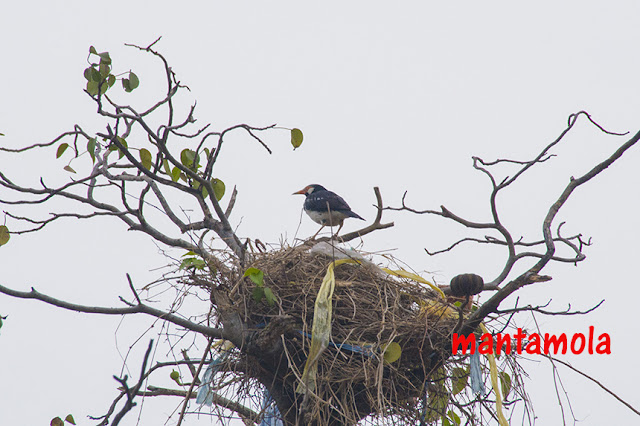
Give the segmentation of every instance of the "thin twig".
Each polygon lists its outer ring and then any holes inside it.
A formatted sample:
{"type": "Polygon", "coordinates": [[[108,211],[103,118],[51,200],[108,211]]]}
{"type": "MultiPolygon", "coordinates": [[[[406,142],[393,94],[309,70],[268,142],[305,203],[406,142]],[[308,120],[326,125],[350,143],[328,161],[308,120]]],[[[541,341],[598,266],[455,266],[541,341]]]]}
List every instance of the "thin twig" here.
{"type": "Polygon", "coordinates": [[[611,395],[620,402],[626,406],[636,414],[640,416],[640,411],[625,401],[612,391],[605,386],[600,382],[594,378],[572,366],[566,362],[556,358],[548,356],[552,361],[557,362],[567,367],[595,383],[605,391],[611,395]]]}
{"type": "MultiPolygon", "coordinates": [[[[192,394],[193,389],[196,383],[196,379],[194,379],[191,384],[187,392],[186,393],[184,401],[178,421],[177,426],[181,425],[185,415],[189,400],[192,394]]],[[[206,348],[197,369],[195,373],[195,378],[199,377],[200,372],[204,364],[213,342],[213,337],[210,337],[206,348]]]]}
{"type": "Polygon", "coordinates": [[[124,407],[114,417],[112,425],[117,426],[122,419],[136,404],[134,400],[146,378],[146,367],[153,345],[153,340],[150,340],[147,350],[144,357],[141,369],[140,378],[139,380],[133,388],[129,388],[127,384],[127,377],[125,374],[124,378],[119,378],[114,375],[114,379],[120,383],[124,389],[127,397],[124,407]]]}
{"type": "Polygon", "coordinates": [[[127,307],[121,308],[109,307],[91,306],[76,304],[48,296],[37,291],[33,288],[27,292],[20,291],[8,288],[0,285],[0,292],[13,297],[25,299],[34,299],[61,308],[77,312],[110,315],[122,315],[143,313],[172,323],[186,329],[219,339],[223,338],[232,339],[225,330],[217,328],[213,328],[192,322],[173,313],[160,310],[141,303],[135,304],[131,304],[127,307]]]}

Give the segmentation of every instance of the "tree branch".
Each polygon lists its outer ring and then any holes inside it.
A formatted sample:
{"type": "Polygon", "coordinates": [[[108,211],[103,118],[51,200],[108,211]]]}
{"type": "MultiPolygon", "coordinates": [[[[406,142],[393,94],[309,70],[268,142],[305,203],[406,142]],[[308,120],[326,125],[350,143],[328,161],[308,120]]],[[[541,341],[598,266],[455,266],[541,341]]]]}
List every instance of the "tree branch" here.
{"type": "Polygon", "coordinates": [[[189,321],[172,313],[160,310],[141,303],[135,304],[131,304],[127,307],[120,308],[108,307],[100,307],[75,304],[48,296],[37,291],[33,288],[27,292],[14,290],[0,285],[0,293],[2,293],[17,298],[38,300],[51,305],[68,310],[84,313],[111,315],[123,315],[143,313],[169,322],[189,330],[197,332],[204,335],[220,339],[229,339],[234,337],[222,329],[209,327],[189,321]]]}
{"type": "Polygon", "coordinates": [[[592,179],[611,165],[640,140],[640,132],[638,132],[606,159],[592,168],[589,172],[578,178],[572,178],[560,196],[550,207],[542,224],[542,240],[532,242],[514,241],[509,230],[501,224],[496,200],[499,192],[516,181],[522,175],[536,165],[548,161],[553,155],[548,152],[562,140],[575,125],[579,116],[584,116],[602,132],[613,135],[621,135],[606,130],[592,119],[588,113],[581,111],[570,116],[567,126],[556,139],[547,145],[532,161],[520,161],[500,159],[492,162],[487,162],[478,157],[473,157],[473,167],[486,175],[490,180],[492,188],[489,201],[493,222],[474,222],[456,215],[442,205],[440,210],[418,210],[407,206],[405,201],[407,192],[403,194],[401,208],[389,207],[385,209],[397,211],[407,211],[417,214],[428,214],[444,217],[471,229],[493,229],[502,235],[502,240],[488,235],[482,240],[477,238],[465,237],[452,244],[447,249],[426,253],[433,254],[447,252],[464,242],[471,242],[493,244],[507,247],[508,255],[500,274],[491,281],[485,284],[484,290],[496,290],[498,291],[466,320],[461,331],[466,334],[471,333],[487,315],[496,311],[501,302],[508,296],[522,287],[537,282],[547,281],[552,278],[539,274],[550,261],[569,263],[578,263],[586,258],[582,251],[583,247],[589,245],[590,241],[583,241],[580,234],[569,237],[563,237],[560,232],[564,222],[558,226],[556,236],[552,235],[551,227],[558,212],[568,199],[575,189],[592,179]],[[520,167],[512,177],[506,177],[499,182],[486,167],[506,162],[520,167]],[[509,275],[517,261],[533,257],[537,262],[523,273],[502,287],[499,287],[509,275]],[[573,252],[573,256],[556,256],[556,251],[558,242],[573,252]],[[517,248],[543,246],[541,252],[529,251],[518,252],[517,248]]]}
{"type": "Polygon", "coordinates": [[[196,383],[196,380],[200,373],[210,350],[213,342],[213,337],[209,337],[208,343],[200,362],[194,375],[194,379],[186,393],[184,401],[177,424],[177,426],[181,425],[185,415],[189,400],[193,392],[194,387],[196,383]]]}
{"type": "MultiPolygon", "coordinates": [[[[221,407],[226,408],[255,423],[260,423],[260,415],[249,408],[237,402],[222,396],[210,390],[213,398],[213,403],[221,407]]],[[[148,391],[139,391],[137,395],[150,397],[157,396],[175,396],[183,398],[187,398],[187,391],[162,388],[153,386],[148,386],[148,391]]],[[[191,393],[188,397],[192,399],[197,397],[196,393],[191,393]]]]}
{"type": "MultiPolygon", "coordinates": [[[[377,203],[375,206],[377,210],[376,218],[374,220],[371,224],[353,232],[337,237],[343,242],[347,242],[357,238],[360,238],[365,235],[380,229],[385,229],[394,226],[394,222],[385,223],[381,223],[382,215],[383,210],[384,210],[382,198],[378,187],[373,187],[377,203]]],[[[329,241],[331,237],[323,237],[313,241],[315,243],[323,241],[329,241]]]]}
{"type": "Polygon", "coordinates": [[[605,300],[603,298],[599,303],[585,311],[571,311],[571,304],[569,304],[566,310],[562,311],[549,311],[541,309],[549,305],[549,302],[543,306],[531,306],[531,305],[518,308],[518,307],[510,309],[500,310],[496,310],[496,314],[509,314],[528,311],[532,312],[536,312],[545,315],[553,316],[558,315],[564,316],[579,315],[584,315],[596,310],[598,308],[603,304],[605,300]]]}
{"type": "Polygon", "coordinates": [[[620,402],[626,406],[632,411],[636,414],[640,416],[640,411],[632,406],[628,403],[622,399],[616,394],[610,390],[600,382],[594,378],[588,375],[572,366],[568,363],[559,359],[549,356],[548,356],[553,362],[557,362],[565,366],[574,371],[593,382],[620,402]]]}
{"type": "Polygon", "coordinates": [[[116,376],[113,378],[121,384],[127,397],[125,404],[121,411],[115,415],[112,425],[117,426],[122,419],[136,404],[134,401],[135,396],[137,395],[146,377],[145,374],[147,362],[153,346],[153,340],[150,340],[147,350],[144,357],[141,369],[140,379],[133,388],[128,388],[127,381],[128,378],[125,374],[124,378],[119,378],[116,376]]]}

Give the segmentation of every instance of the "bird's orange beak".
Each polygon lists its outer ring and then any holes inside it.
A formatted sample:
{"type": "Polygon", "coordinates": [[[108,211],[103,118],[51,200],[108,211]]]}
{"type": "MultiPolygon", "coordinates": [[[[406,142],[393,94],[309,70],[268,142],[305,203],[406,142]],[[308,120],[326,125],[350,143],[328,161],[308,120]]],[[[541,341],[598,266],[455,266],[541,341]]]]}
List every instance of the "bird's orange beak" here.
{"type": "Polygon", "coordinates": [[[304,195],[306,193],[307,189],[307,187],[304,188],[298,191],[293,193],[292,195],[300,194],[304,195]]]}

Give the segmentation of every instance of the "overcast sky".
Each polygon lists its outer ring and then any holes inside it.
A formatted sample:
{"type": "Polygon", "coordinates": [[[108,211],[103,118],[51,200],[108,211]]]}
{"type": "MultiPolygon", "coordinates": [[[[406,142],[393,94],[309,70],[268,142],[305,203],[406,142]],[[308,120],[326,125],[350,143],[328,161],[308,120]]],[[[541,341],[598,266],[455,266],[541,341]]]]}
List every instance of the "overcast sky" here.
{"type": "MultiPolygon", "coordinates": [[[[606,2],[587,1],[543,2],[527,5],[510,2],[401,2],[236,2],[13,2],[4,6],[0,28],[0,129],[2,145],[15,147],[50,140],[78,123],[93,131],[104,131],[104,122],[97,119],[94,104],[82,90],[89,45],[111,53],[116,71],[135,70],[142,85],[129,99],[144,108],[164,91],[159,63],[123,43],[146,45],[162,35],[158,47],[192,95],[180,99],[185,108],[197,99],[199,124],[210,122],[218,131],[236,123],[300,127],[306,136],[302,147],[294,153],[284,130],[267,134],[273,156],[247,138],[231,138],[224,149],[218,177],[240,190],[233,219],[239,235],[274,242],[311,236],[318,226],[301,215],[302,197],[290,193],[317,182],[342,195],[356,212],[370,221],[375,216],[373,186],[380,186],[386,205],[398,205],[405,190],[408,202],[418,208],[446,207],[473,220],[488,220],[488,180],[472,168],[471,157],[529,159],[561,133],[570,114],[584,109],[609,130],[637,132],[640,127],[639,3],[632,1],[606,2]]],[[[521,303],[550,303],[549,310],[586,309],[605,299],[603,306],[587,317],[538,317],[540,329],[551,334],[585,332],[590,324],[611,336],[611,355],[586,355],[561,357],[599,380],[635,407],[639,407],[636,328],[633,319],[639,294],[637,272],[639,151],[637,146],[597,179],[578,189],[559,216],[567,234],[581,232],[595,243],[586,250],[587,260],[579,265],[553,265],[544,271],[554,279],[519,292],[521,303]]],[[[72,412],[79,424],[92,424],[84,416],[104,414],[116,393],[112,374],[119,374],[129,346],[147,331],[130,356],[134,377],[147,341],[160,330],[147,330],[149,319],[89,317],[2,295],[0,315],[9,315],[0,332],[0,424],[41,425],[72,412]]],[[[124,226],[104,220],[81,223],[69,219],[35,234],[14,237],[0,251],[1,284],[26,291],[31,285],[45,293],[79,303],[116,307],[120,295],[128,297],[127,271],[139,287],[157,276],[166,261],[149,238],[126,231],[124,226]]],[[[558,154],[500,197],[504,220],[515,235],[538,236],[544,214],[568,182],[611,154],[626,138],[604,136],[584,121],[553,153],[558,154]]],[[[441,249],[462,235],[462,230],[433,217],[396,213],[387,216],[396,226],[365,238],[363,250],[388,251],[443,285],[456,274],[473,271],[490,280],[501,270],[506,253],[470,246],[441,257],[428,257],[422,248],[441,249]]],[[[638,423],[638,417],[588,380],[559,365],[559,372],[575,418],[583,425],[638,423]]],[[[23,158],[0,153],[0,169],[19,182],[60,182],[68,179],[52,148],[23,158]]],[[[526,383],[540,424],[561,424],[561,415],[548,362],[534,357],[526,365],[530,380],[526,383]]],[[[177,399],[162,403],[145,400],[142,424],[157,424],[180,403],[177,399]]],[[[213,418],[188,419],[187,424],[210,424],[213,418]]],[[[534,328],[533,320],[521,317],[522,326],[534,328]]],[[[168,354],[158,350],[153,360],[165,360],[168,354]]],[[[125,424],[136,424],[136,414],[131,414],[125,424]]],[[[345,223],[345,232],[361,224],[345,223]]],[[[565,400],[564,417],[572,422],[565,400]]]]}

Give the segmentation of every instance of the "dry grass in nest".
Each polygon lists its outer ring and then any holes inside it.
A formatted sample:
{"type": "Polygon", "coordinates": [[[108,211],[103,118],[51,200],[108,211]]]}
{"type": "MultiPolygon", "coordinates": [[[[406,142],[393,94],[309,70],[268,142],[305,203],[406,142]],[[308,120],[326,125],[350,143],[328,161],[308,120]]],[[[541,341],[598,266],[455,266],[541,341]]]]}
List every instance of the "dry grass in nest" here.
{"type": "MultiPolygon", "coordinates": [[[[457,315],[451,316],[451,308],[429,287],[414,281],[390,276],[373,264],[342,264],[335,269],[336,284],[333,298],[333,312],[330,344],[318,361],[317,388],[309,400],[308,416],[319,424],[340,423],[354,423],[370,415],[395,415],[396,420],[404,419],[412,423],[416,421],[416,405],[426,393],[426,388],[433,371],[450,348],[450,334],[458,320],[457,315]],[[400,359],[392,363],[384,361],[384,349],[392,342],[398,343],[402,351],[400,359]]],[[[246,323],[257,328],[264,326],[273,317],[289,314],[296,321],[295,332],[285,338],[285,347],[290,366],[282,382],[295,389],[302,374],[309,350],[315,300],[332,258],[321,254],[313,254],[300,246],[257,255],[251,266],[264,271],[264,285],[270,288],[276,296],[278,302],[271,307],[263,300],[257,303],[252,296],[255,285],[248,279],[243,280],[232,294],[233,302],[238,306],[243,306],[246,323]]]]}

